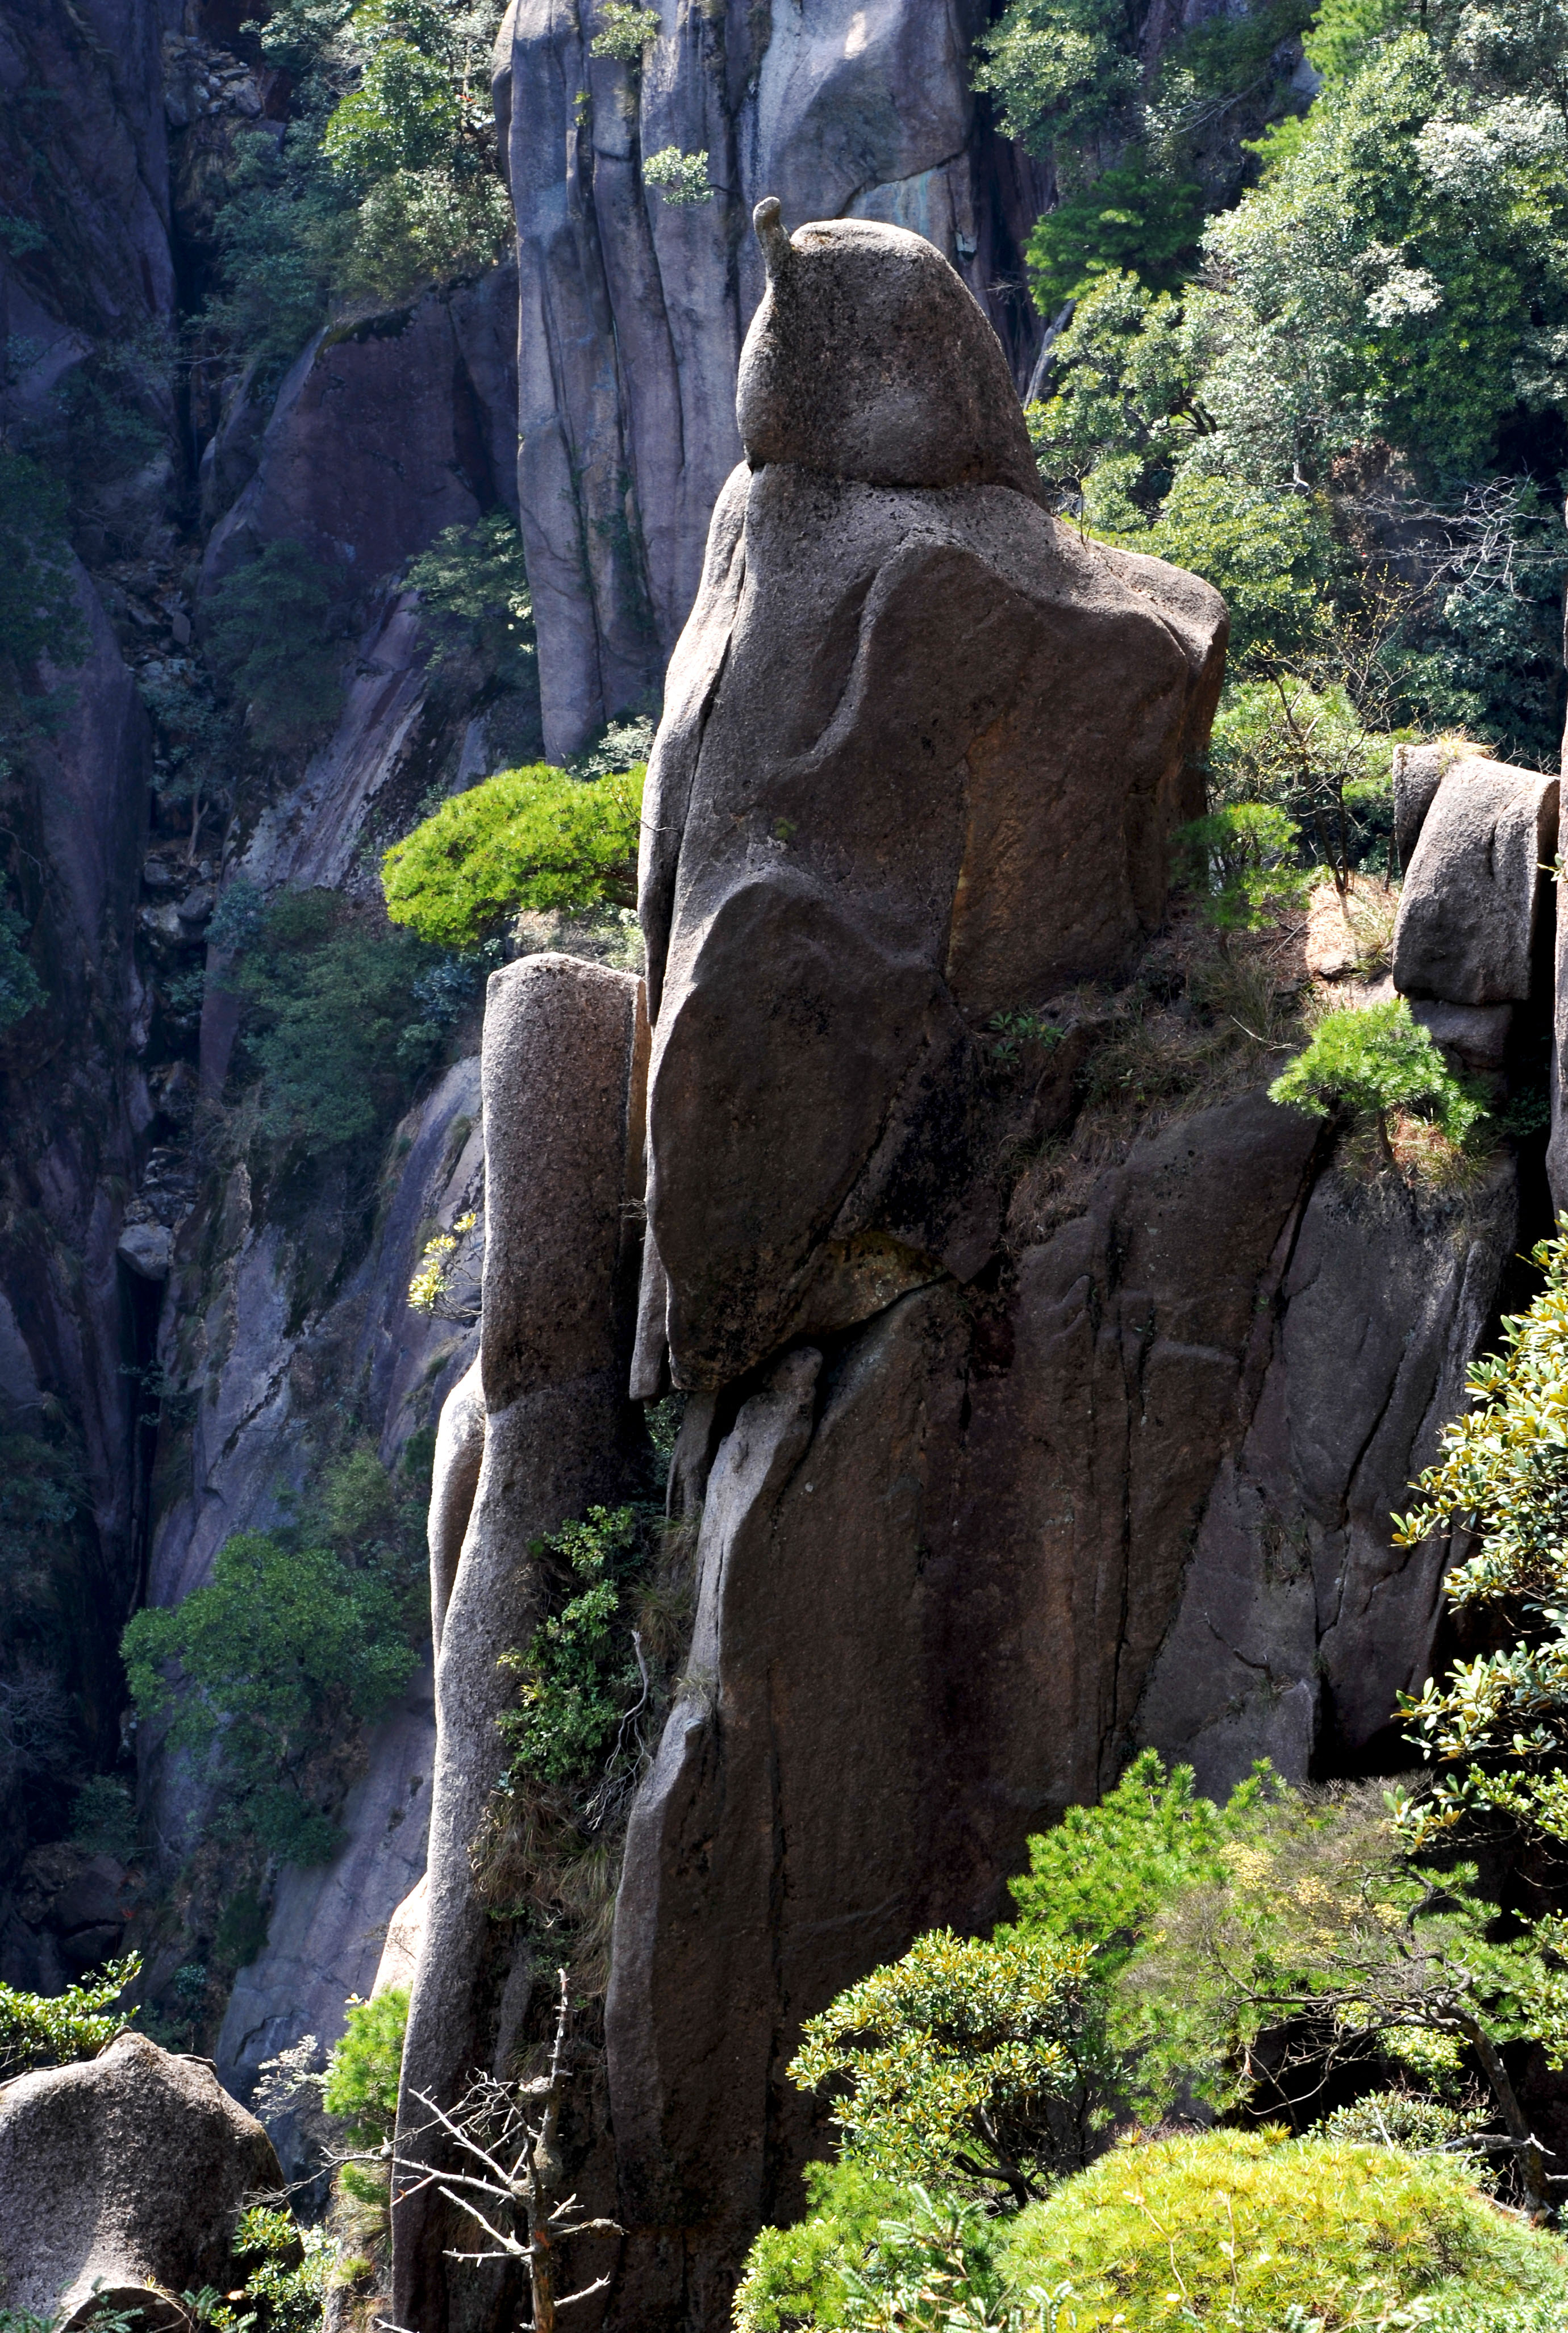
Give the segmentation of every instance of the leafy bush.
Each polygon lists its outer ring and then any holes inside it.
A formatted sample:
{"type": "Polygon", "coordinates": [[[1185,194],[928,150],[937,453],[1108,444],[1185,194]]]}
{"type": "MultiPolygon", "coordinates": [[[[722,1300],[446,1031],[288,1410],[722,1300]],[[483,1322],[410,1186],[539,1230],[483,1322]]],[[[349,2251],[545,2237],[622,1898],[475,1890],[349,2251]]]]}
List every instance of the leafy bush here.
{"type": "Polygon", "coordinates": [[[688,153],[671,145],[643,159],[642,175],[645,184],[658,188],[666,202],[678,207],[697,205],[711,199],[716,191],[708,178],[708,149],[688,153]]]}
{"type": "Polygon", "coordinates": [[[1411,1547],[1443,1531],[1474,1532],[1480,1546],[1446,1577],[1450,1607],[1497,1618],[1505,1624],[1505,1641],[1400,1702],[1413,1740],[1431,1771],[1419,1786],[1402,1794],[1399,1817],[1404,1837],[1417,1848],[1490,1811],[1502,1812],[1558,1841],[1568,1838],[1568,1241],[1561,1236],[1533,1250],[1545,1283],[1525,1313],[1504,1319],[1501,1352],[1472,1364],[1467,1381],[1471,1407],[1444,1428],[1439,1459],[1416,1483],[1420,1503],[1395,1524],[1395,1545],[1411,1547]]]}
{"type": "Polygon", "coordinates": [[[263,750],[286,752],[307,746],[335,723],[342,700],[337,590],[340,579],[297,542],[284,537],[266,545],[257,557],[223,580],[212,594],[207,615],[207,657],[244,715],[246,726],[263,750]]]}
{"type": "Polygon", "coordinates": [[[396,2121],[399,2085],[409,2002],[408,1988],[391,1988],[366,2001],[354,2001],[349,2006],[344,2033],[330,2054],[321,2098],[326,2112],[342,2120],[350,2146],[365,2149],[376,2147],[391,2137],[396,2121]]]}
{"type": "Polygon", "coordinates": [[[902,2182],[964,2183],[1020,2201],[1039,2193],[1057,2157],[1043,2101],[1068,2097],[1096,2040],[1088,1982],[1088,1948],[1017,1933],[987,1943],[938,1930],[919,1938],[900,1961],[871,1974],[804,2024],[803,2047],[789,2069],[792,2080],[808,2090],[842,2082],[850,2086],[833,2111],[846,2146],[872,2175],[902,2182]]]}
{"type": "Polygon", "coordinates": [[[261,1075],[261,1125],[266,1134],[315,1154],[373,1135],[404,1107],[416,1080],[441,1051],[448,1019],[418,994],[419,982],[442,961],[409,932],[388,930],[356,914],[341,896],[326,890],[282,891],[266,907],[239,959],[223,978],[246,1002],[242,1031],[245,1056],[261,1075]]]}
{"type": "Polygon", "coordinates": [[[555,1533],[531,1545],[531,1553],[566,1570],[572,1591],[539,1624],[527,1647],[504,1653],[499,1666],[517,1679],[518,1704],[499,1721],[515,1774],[566,1785],[592,1771],[601,1762],[640,1685],[639,1663],[623,1608],[629,1584],[642,1558],[640,1513],[630,1505],[613,1510],[592,1506],[585,1521],[567,1522],[555,1533]]]}
{"type": "Polygon", "coordinates": [[[1218,810],[1176,830],[1171,840],[1177,867],[1202,896],[1201,911],[1218,934],[1222,949],[1227,947],[1230,934],[1261,929],[1289,906],[1301,903],[1308,878],[1297,862],[1298,827],[1277,808],[1267,803],[1249,803],[1218,810]]]}
{"type": "Polygon", "coordinates": [[[1090,289],[1099,277],[1129,271],[1148,287],[1174,290],[1196,250],[1204,220],[1203,188],[1193,179],[1172,179],[1151,167],[1146,149],[1134,147],[1123,161],[1100,173],[1086,186],[1066,193],[1033,226],[1025,247],[1030,289],[1037,308],[1049,317],[1090,289]]]}
{"type": "Polygon", "coordinates": [[[1568,2301],[1568,2254],[1554,2237],[1523,2229],[1481,2197],[1453,2165],[1390,2150],[1263,2131],[1219,2131],[1120,2146],[1010,2224],[1004,2239],[1003,2267],[1015,2291],[1069,2282],[1081,2323],[1109,2323],[1117,2310],[1130,2325],[1226,2324],[1265,2329],[1291,2321],[1329,2332],[1390,2320],[1380,2312],[1416,2299],[1568,2301]]]}
{"type": "Polygon", "coordinates": [[[895,2217],[906,2201],[906,2190],[895,2182],[876,2176],[852,2155],[833,2164],[810,2163],[803,2171],[808,2215],[787,2228],[764,2228],[753,2243],[733,2307],[736,2333],[792,2333],[796,2327],[834,2327],[845,2323],[845,2269],[862,2271],[880,2223],[895,2217]]]}
{"type": "Polygon", "coordinates": [[[636,860],[644,773],[641,768],[585,782],[542,764],[498,774],[448,802],[385,854],[381,875],[389,915],[429,943],[470,947],[500,932],[523,907],[578,910],[599,905],[633,906],[636,898],[636,860]]]}
{"type": "Polygon", "coordinates": [[[252,1532],[227,1541],[216,1560],[212,1580],[176,1607],[141,1610],[127,1626],[121,1646],[130,1695],[143,1722],[171,1714],[169,1743],[215,1762],[226,1795],[218,1823],[285,1861],[307,1864],[329,1858],[339,1839],[331,1813],[344,1783],[344,1761],[361,1732],[391,1706],[418,1662],[408,1638],[404,1587],[384,1562],[355,1566],[325,1547],[286,1547],[277,1536],[252,1532]]]}
{"type": "Polygon", "coordinates": [[[630,0],[606,0],[598,15],[599,27],[591,43],[591,54],[611,56],[628,63],[638,63],[647,47],[660,35],[660,17],[657,9],[639,7],[630,0]]]}
{"type": "Polygon", "coordinates": [[[1448,1067],[1428,1030],[1415,1022],[1403,997],[1395,997],[1369,1006],[1330,1013],[1319,1022],[1311,1042],[1268,1088],[1271,1099],[1325,1118],[1338,1111],[1374,1121],[1386,1165],[1397,1171],[1389,1136],[1389,1117],[1395,1110],[1418,1109],[1431,1117],[1451,1141],[1461,1143],[1484,1115],[1484,1105],[1468,1095],[1448,1067]]]}
{"type": "Polygon", "coordinates": [[[335,2248],[326,2229],[301,2226],[286,2208],[253,2204],[240,2213],[233,2245],[244,2274],[243,2287],[205,2319],[218,2333],[245,2333],[248,2327],[259,2333],[320,2333],[323,2304],[333,2276],[335,2248]],[[252,2305],[242,2312],[232,2305],[238,2300],[252,2305]]]}
{"type": "Polygon", "coordinates": [[[0,905],[0,1033],[10,1028],[45,1001],[46,993],[23,947],[31,929],[26,918],[11,907],[0,905]]]}
{"type": "Polygon", "coordinates": [[[517,687],[532,678],[535,658],[532,609],[520,533],[509,514],[499,510],[472,526],[446,529],[430,548],[409,562],[404,582],[419,593],[421,604],[430,619],[433,639],[431,663],[437,669],[462,645],[477,654],[488,673],[503,686],[517,687]]]}
{"type": "Polygon", "coordinates": [[[63,691],[44,692],[37,682],[36,667],[45,655],[57,669],[81,665],[88,648],[88,633],[76,600],[70,547],[66,537],[67,497],[65,488],[26,455],[0,446],[0,774],[4,774],[10,755],[32,740],[52,734],[70,700],[63,691]]]}
{"type": "Polygon", "coordinates": [[[1011,0],[996,24],[975,40],[975,85],[997,100],[1001,133],[1044,155],[1055,143],[1080,149],[1128,114],[1138,91],[1140,76],[1124,0],[1011,0]]]}
{"type": "Polygon", "coordinates": [[[105,1963],[95,1980],[68,1984],[61,1993],[48,1997],[31,1994],[0,1983],[0,2081],[33,2069],[91,2058],[130,2021],[130,2012],[108,2013],[140,1972],[140,1958],[135,1954],[105,1963]]]}
{"type": "Polygon", "coordinates": [[[92,1852],[107,1854],[125,1862],[137,1851],[138,1837],[134,1794],[127,1783],[109,1774],[91,1777],[75,1794],[72,1810],[70,1834],[72,1840],[92,1852]]]}

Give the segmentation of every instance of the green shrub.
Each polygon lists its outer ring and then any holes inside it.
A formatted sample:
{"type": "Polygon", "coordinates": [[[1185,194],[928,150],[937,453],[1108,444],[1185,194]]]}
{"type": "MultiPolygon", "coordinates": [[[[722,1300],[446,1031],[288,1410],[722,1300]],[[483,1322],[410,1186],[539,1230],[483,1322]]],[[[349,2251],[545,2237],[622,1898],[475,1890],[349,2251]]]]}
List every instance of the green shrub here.
{"type": "Polygon", "coordinates": [[[107,1854],[125,1862],[137,1851],[138,1837],[134,1793],[127,1783],[109,1774],[91,1777],[76,1793],[72,1802],[70,1832],[72,1840],[92,1852],[107,1854]]]}
{"type": "Polygon", "coordinates": [[[1132,1761],[1112,1791],[1094,1808],[1071,1807],[1050,1830],[1028,1841],[1029,1872],[1010,1882],[1021,1932],[1092,1949],[1096,1973],[1106,1981],[1118,1976],[1166,1903],[1184,1887],[1225,1877],[1227,1845],[1250,1835],[1271,1783],[1265,1768],[1237,1787],[1223,1809],[1196,1793],[1192,1768],[1179,1765],[1168,1774],[1157,1752],[1145,1749],[1132,1761]]]}
{"type": "Polygon", "coordinates": [[[1252,803],[1222,808],[1176,830],[1171,840],[1178,870],[1201,894],[1201,912],[1218,934],[1222,948],[1227,948],[1231,934],[1262,929],[1288,907],[1301,905],[1310,877],[1297,863],[1298,828],[1281,810],[1268,803],[1252,803]]]}
{"type": "Polygon", "coordinates": [[[47,657],[57,670],[82,663],[90,640],[76,598],[71,549],[66,536],[67,500],[66,489],[25,454],[0,446],[0,775],[4,775],[13,754],[53,732],[72,699],[63,688],[43,691],[35,674],[41,658],[47,657]]]}
{"type": "Polygon", "coordinates": [[[326,2229],[301,2226],[286,2208],[261,2204],[244,2210],[236,2225],[234,2248],[244,2275],[243,2287],[207,2319],[217,2333],[245,2333],[248,2327],[257,2333],[320,2333],[323,2305],[334,2268],[335,2247],[326,2229]],[[235,2308],[236,2301],[251,2304],[246,2309],[235,2308]]]}
{"type": "Polygon", "coordinates": [[[635,906],[638,837],[644,773],[641,767],[585,783],[544,764],[500,773],[451,800],[386,853],[381,872],[389,915],[430,943],[470,948],[502,931],[523,907],[576,911],[601,905],[635,906]]]}
{"type": "Polygon", "coordinates": [[[261,1125],[265,1133],[315,1155],[377,1133],[405,1107],[416,1081],[441,1052],[451,1014],[420,992],[427,976],[450,963],[407,931],[389,930],[356,912],[341,895],[324,890],[284,891],[269,902],[225,983],[246,1002],[241,1033],[245,1057],[261,1075],[261,1125]]]}
{"type": "Polygon", "coordinates": [[[1386,1164],[1395,1166],[1388,1130],[1389,1115],[1398,1109],[1418,1109],[1431,1116],[1452,1142],[1461,1142],[1484,1115],[1484,1106],[1468,1095],[1448,1066],[1429,1031],[1414,1021],[1405,998],[1396,997],[1369,1006],[1330,1013],[1319,1023],[1310,1044],[1269,1087],[1270,1099],[1323,1118],[1338,1112],[1375,1121],[1386,1164]]]}
{"type": "Polygon", "coordinates": [[[1443,1430],[1439,1459],[1416,1483],[1419,1503],[1395,1522],[1394,1544],[1408,1549],[1455,1529],[1477,1535],[1479,1547],[1446,1576],[1445,1588],[1451,1608],[1485,1616],[1502,1626],[1502,1641],[1491,1650],[1456,1664],[1441,1683],[1429,1677],[1419,1695],[1401,1697],[1400,1709],[1429,1771],[1414,1789],[1401,1787],[1399,1823],[1407,1841],[1419,1848],[1498,1812],[1559,1842],[1568,1834],[1568,1237],[1538,1243],[1531,1256],[1545,1282],[1525,1313],[1504,1319],[1501,1351],[1471,1365],[1467,1383],[1471,1406],[1443,1430]]]}
{"type": "Polygon", "coordinates": [[[0,904],[0,1034],[16,1023],[45,1001],[46,993],[24,951],[24,943],[31,934],[28,920],[14,909],[0,904]]]}
{"type": "Polygon", "coordinates": [[[676,206],[696,206],[711,199],[717,191],[708,178],[708,149],[685,152],[672,144],[646,158],[641,168],[644,184],[658,188],[666,202],[676,206]]]}
{"type": "Polygon", "coordinates": [[[292,752],[312,744],[333,725],[342,704],[337,594],[340,579],[297,542],[285,537],[267,544],[255,559],[221,581],[209,598],[206,619],[207,653],[258,744],[265,751],[292,752]]]}
{"type": "Polygon", "coordinates": [[[907,2201],[907,2191],[895,2182],[875,2176],[852,2156],[833,2164],[812,2163],[804,2167],[807,2216],[787,2228],[765,2228],[753,2243],[735,2299],[734,2315],[737,2333],[792,2333],[796,2327],[835,2327],[845,2323],[844,2268],[862,2269],[880,2222],[895,2217],[907,2201]]]}
{"type": "Polygon", "coordinates": [[[34,2068],[58,2065],[92,2057],[130,2021],[134,2011],[110,2011],[141,1970],[140,1956],[133,1954],[105,1963],[94,1980],[70,1983],[57,1996],[37,1996],[0,1983],[0,2082],[34,2068]]]}
{"type": "Polygon", "coordinates": [[[791,2079],[805,2089],[848,2085],[833,2110],[845,2146],[873,2175],[906,2184],[923,2181],[1004,2194],[1017,2203],[1037,2193],[1058,2160],[1045,2102],[1070,2099],[1098,2045],[1086,1947],[1014,1932],[986,1942],[938,1930],[919,1937],[902,1958],[851,1986],[803,2027],[803,2045],[789,2068],[791,2079]]]}
{"type": "Polygon", "coordinates": [[[1146,149],[1134,148],[1124,161],[1101,173],[1088,185],[1064,194],[1032,227],[1025,247],[1030,289],[1037,308],[1048,317],[1055,314],[1066,300],[1080,297],[1100,276],[1129,270],[1149,287],[1170,291],[1180,282],[1184,263],[1194,257],[1204,222],[1203,188],[1194,180],[1171,178],[1151,167],[1146,149]]]}
{"type": "Polygon", "coordinates": [[[611,56],[628,63],[638,63],[647,47],[659,37],[661,26],[659,10],[633,5],[631,0],[605,0],[598,14],[598,28],[591,43],[592,54],[611,56]]]}
{"type": "Polygon", "coordinates": [[[344,2033],[330,2053],[322,2096],[325,2111],[343,2121],[349,2146],[362,2149],[375,2148],[391,2137],[396,2123],[399,2085],[409,2002],[408,1988],[390,1988],[368,2001],[350,2002],[344,2033]]]}
{"type": "Polygon", "coordinates": [[[275,1536],[250,1532],[229,1540],[217,1554],[211,1582],[173,1608],[141,1610],[127,1626],[121,1646],[130,1694],[143,1722],[172,1713],[169,1743],[216,1762],[225,1797],[218,1824],[285,1861],[307,1864],[329,1858],[339,1841],[332,1813],[344,1787],[344,1759],[362,1731],[390,1707],[418,1662],[405,1629],[407,1605],[402,1581],[380,1563],[357,1568],[326,1548],[288,1548],[275,1536]]]}
{"type": "Polygon", "coordinates": [[[499,1666],[517,1680],[518,1704],[499,1721],[515,1775],[566,1785],[592,1772],[601,1762],[640,1681],[626,1612],[627,1592],[644,1556],[639,1510],[629,1505],[618,1509],[591,1508],[586,1521],[564,1523],[557,1532],[533,1544],[530,1553],[566,1570],[572,1589],[538,1626],[526,1647],[503,1654],[499,1666]]]}
{"type": "Polygon", "coordinates": [[[1390,2150],[1265,2132],[1222,2131],[1120,2146],[1015,2220],[1004,2235],[1003,2267],[1015,2292],[1070,2282],[1080,2324],[1110,2324],[1117,2311],[1132,2326],[1191,2323],[1277,2328],[1294,2306],[1302,2325],[1328,2332],[1380,2322],[1380,2311],[1413,2299],[1548,2300],[1568,2307],[1568,2254],[1555,2238],[1525,2229],[1491,2205],[1453,2165],[1390,2150]]]}
{"type": "Polygon", "coordinates": [[[437,669],[462,645],[478,656],[486,672],[504,687],[519,687],[532,679],[535,662],[532,607],[519,531],[510,514],[499,510],[472,526],[446,529],[430,548],[409,562],[404,579],[408,587],[418,590],[432,630],[431,664],[437,669]]]}

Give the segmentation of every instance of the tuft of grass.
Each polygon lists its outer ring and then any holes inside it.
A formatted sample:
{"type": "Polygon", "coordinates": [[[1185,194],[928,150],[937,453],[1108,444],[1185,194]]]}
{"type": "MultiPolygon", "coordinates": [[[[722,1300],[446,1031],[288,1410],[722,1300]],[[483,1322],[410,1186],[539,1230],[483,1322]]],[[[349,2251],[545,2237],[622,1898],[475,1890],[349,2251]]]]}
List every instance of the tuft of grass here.
{"type": "Polygon", "coordinates": [[[1389,2323],[1390,2311],[1421,2299],[1435,2303],[1552,2301],[1568,2310],[1568,2249],[1555,2237],[1530,2229],[1490,2203],[1453,2164],[1387,2147],[1319,2138],[1291,2139],[1280,2129],[1214,2131],[1121,2146],[1020,2216],[1006,2237],[1003,2263],[1010,2286],[1021,2292],[1070,2283],[1082,2326],[1121,2323],[1143,2327],[1298,2322],[1332,2333],[1389,2323]]]}

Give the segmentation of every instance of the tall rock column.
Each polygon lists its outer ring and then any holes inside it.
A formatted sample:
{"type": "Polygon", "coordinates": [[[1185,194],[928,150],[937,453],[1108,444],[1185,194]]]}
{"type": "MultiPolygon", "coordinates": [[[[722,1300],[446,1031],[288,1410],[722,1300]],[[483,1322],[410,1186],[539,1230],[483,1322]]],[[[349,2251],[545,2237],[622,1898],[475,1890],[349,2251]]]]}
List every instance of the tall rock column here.
{"type": "MultiPolygon", "coordinates": [[[[505,1973],[470,1854],[505,1757],[495,1722],[511,1697],[499,1656],[526,1640],[540,1614],[540,1587],[529,1544],[623,1487],[627,1444],[625,1396],[641,1164],[639,984],[633,977],[568,956],[529,957],[492,976],[487,995],[482,1063],[487,1212],[479,1368],[484,1399],[483,1455],[474,1482],[472,1420],[442,1431],[434,1511],[449,1542],[456,1504],[470,1494],[473,1505],[438,1627],[438,1725],[423,1941],[411,1997],[399,2121],[405,2146],[429,2121],[417,2093],[448,2106],[488,2058],[489,2012],[505,1973]]],[[[443,2204],[428,2187],[394,2203],[394,2320],[409,2327],[465,2326],[489,2298],[476,2279],[448,2283],[443,2204]]],[[[467,1412],[473,1394],[466,1379],[447,1402],[467,1412]]]]}

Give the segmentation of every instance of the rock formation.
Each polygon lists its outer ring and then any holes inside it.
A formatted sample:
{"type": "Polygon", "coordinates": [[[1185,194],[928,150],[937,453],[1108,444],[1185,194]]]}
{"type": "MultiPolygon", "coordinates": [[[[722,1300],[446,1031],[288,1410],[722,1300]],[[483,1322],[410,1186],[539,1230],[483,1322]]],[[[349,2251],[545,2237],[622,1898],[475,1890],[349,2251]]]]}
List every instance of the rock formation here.
{"type": "MultiPolygon", "coordinates": [[[[401,2125],[414,2129],[426,2121],[419,2094],[449,2105],[476,2066],[508,2058],[532,1972],[526,1954],[511,1965],[475,1875],[472,1850],[504,1759],[495,1721],[512,1696],[498,1658],[527,1638],[540,1614],[540,1580],[529,1543],[622,1488],[630,1435],[626,1391],[635,1284],[634,1212],[640,1196],[646,1038],[635,979],[566,955],[529,957],[490,979],[483,1061],[487,1212],[479,1368],[484,1418],[476,1422],[469,1378],[447,1398],[439,1441],[442,1467],[432,1508],[432,1597],[439,1651],[437,1673],[438,1737],[424,1915],[403,2066],[401,2125]],[[449,1550],[461,1532],[460,1556],[448,1574],[449,1550]]],[[[442,2251],[446,2210],[427,2187],[395,2204],[398,2271],[392,2310],[399,2324],[472,2321],[442,2251]]]]}
{"type": "Polygon", "coordinates": [[[0,2089],[0,2290],[8,2310],[57,2326],[67,2333],[105,2308],[140,2310],[150,2326],[187,2323],[174,2296],[233,2287],[235,2224],[242,2206],[282,2184],[277,2161],[263,2127],[223,2090],[207,2060],[168,2054],[142,2035],[125,2031],[93,2060],[20,2077],[0,2089]]]}
{"type": "MultiPolygon", "coordinates": [[[[1515,1236],[1515,1180],[1505,1164],[1464,1207],[1393,1203],[1334,1166],[1319,1125],[1241,1089],[1144,1134],[1037,1229],[1025,1148],[1071,1127],[1099,1033],[1079,983],[1124,979],[1163,916],[1168,833],[1201,799],[1194,772],[1219,686],[1225,610],[1195,579],[1082,542],[1041,510],[1001,348],[940,254],[894,226],[836,220],[785,235],[763,205],[769,283],[738,370],[743,462],[718,497],[697,603],[675,655],[645,804],[640,906],[648,950],[647,1213],[632,1392],[688,1391],[670,1498],[696,1524],[696,1621],[665,1728],[630,1810],[615,1913],[601,2105],[576,2138],[581,2186],[625,2229],[606,2322],[716,2333],[755,2226],[798,2208],[800,2166],[825,2135],[784,2074],[803,2019],[932,1924],[979,1929],[998,1916],[1030,1832],[1105,1788],[1140,1743],[1194,1759],[1205,1787],[1222,1790],[1263,1754],[1293,1777],[1368,1748],[1429,1658],[1444,1553],[1391,1549],[1386,1518],[1455,1407],[1515,1236]],[[1055,999],[1053,1042],[1022,1112],[1001,1094],[983,1036],[993,1015],[1055,999]]],[[[535,1318],[555,1272],[560,1301],[611,1320],[626,1258],[609,1214],[635,1099],[588,1075],[547,1166],[517,1017],[552,994],[543,971],[496,994],[486,1043],[488,1128],[525,1127],[527,1170],[491,1183],[486,1293],[535,1318]],[[537,1215],[575,1155],[602,1158],[601,1198],[566,1244],[537,1215]]],[[[444,1618],[441,1719],[454,1818],[432,1851],[432,1918],[496,1769],[495,1650],[531,1621],[527,1568],[481,1598],[473,1584],[570,1493],[557,1456],[524,1435],[505,1496],[488,1440],[509,1396],[486,1342],[485,1471],[444,1618]]],[[[504,2059],[534,1945],[503,1943],[428,1929],[414,1992],[421,2087],[504,2059]]],[[[398,2321],[488,2328],[498,2298],[447,2278],[428,2216],[395,2214],[398,2321]]],[[[439,1600],[474,1461],[471,1395],[450,1397],[431,1530],[439,1600]]]]}

